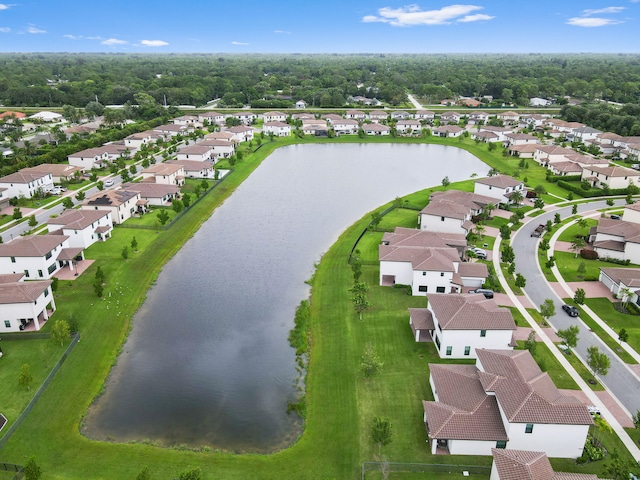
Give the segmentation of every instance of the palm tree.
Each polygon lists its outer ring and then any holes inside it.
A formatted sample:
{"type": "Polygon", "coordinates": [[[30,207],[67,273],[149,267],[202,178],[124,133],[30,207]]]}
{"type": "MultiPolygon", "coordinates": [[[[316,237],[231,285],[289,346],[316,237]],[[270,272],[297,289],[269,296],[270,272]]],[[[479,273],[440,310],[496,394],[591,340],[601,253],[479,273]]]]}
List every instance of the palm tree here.
{"type": "Polygon", "coordinates": [[[523,201],[524,197],[521,191],[517,190],[511,194],[510,199],[511,203],[515,204],[513,205],[518,205],[523,201]]]}
{"type": "Polygon", "coordinates": [[[485,213],[486,211],[487,217],[488,218],[492,217],[491,216],[492,211],[496,209],[496,205],[493,203],[488,203],[484,208],[485,213]]]}

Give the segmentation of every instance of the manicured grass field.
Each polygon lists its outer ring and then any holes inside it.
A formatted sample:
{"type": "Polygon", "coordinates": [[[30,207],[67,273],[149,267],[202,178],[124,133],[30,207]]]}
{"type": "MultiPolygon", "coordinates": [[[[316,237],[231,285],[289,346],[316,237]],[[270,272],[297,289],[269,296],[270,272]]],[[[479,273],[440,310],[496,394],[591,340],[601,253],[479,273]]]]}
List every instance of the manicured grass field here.
{"type": "MultiPolygon", "coordinates": [[[[55,319],[73,316],[79,321],[81,340],[24,423],[1,451],[3,461],[23,464],[26,455],[35,455],[47,479],[100,479],[135,478],[144,465],[150,466],[152,478],[173,478],[186,468],[202,467],[204,479],[359,479],[362,462],[375,460],[378,450],[369,437],[373,416],[388,417],[393,425],[393,442],[382,449],[382,457],[390,461],[490,466],[491,458],[463,456],[432,457],[428,452],[421,402],[432,398],[428,383],[428,363],[440,361],[432,344],[415,344],[409,327],[407,308],[425,306],[425,298],[408,296],[404,290],[377,286],[378,266],[364,266],[361,279],[370,286],[369,296],[372,306],[361,321],[354,311],[347,291],[354,281],[347,259],[356,239],[370,221],[370,214],[355,222],[323,256],[315,274],[310,314],[312,351],[307,379],[305,431],[296,443],[288,449],[269,455],[238,455],[222,452],[167,449],[145,444],[122,444],[89,440],[79,433],[85,411],[100,392],[129,330],[132,317],[164,263],[192,236],[207,217],[259,164],[277,146],[295,143],[319,143],[314,139],[299,140],[291,138],[265,144],[256,154],[245,156],[228,178],[165,231],[116,228],[112,239],[87,249],[86,257],[97,261],[74,282],[62,282],[56,298],[58,307],[55,319]],[[367,382],[360,373],[361,356],[370,342],[384,365],[379,375],[367,382]],[[106,276],[105,299],[96,298],[92,285],[96,267],[101,266],[106,276]],[[120,255],[135,234],[139,252],[131,252],[127,261],[120,255]]],[[[516,160],[488,152],[487,146],[430,137],[429,142],[462,147],[506,173],[513,173],[516,160]]],[[[429,190],[408,196],[409,204],[421,208],[428,200],[429,190]]],[[[362,247],[368,257],[378,245],[373,234],[362,247]]],[[[426,139],[370,139],[366,142],[422,142],[426,139]]],[[[325,141],[363,142],[356,136],[325,141]]],[[[529,178],[537,168],[533,165],[526,171],[529,178]]],[[[603,472],[602,467],[594,466],[589,471],[603,472]]],[[[576,471],[575,465],[564,470],[576,471]]],[[[469,181],[462,188],[473,187],[469,181]]]]}
{"type": "Polygon", "coordinates": [[[385,215],[380,222],[378,228],[382,230],[393,231],[395,227],[418,228],[418,216],[419,212],[415,210],[400,208],[396,208],[385,215]]]}
{"type": "Polygon", "coordinates": [[[600,268],[638,268],[638,266],[633,264],[627,265],[619,265],[599,260],[590,260],[584,259],[579,256],[576,258],[574,253],[570,252],[560,252],[556,251],[553,255],[555,256],[557,265],[560,272],[565,281],[570,282],[589,280],[597,280],[600,272],[600,268]],[[577,271],[580,263],[584,261],[586,269],[585,273],[579,274],[577,271]]]}
{"type": "MultiPolygon", "coordinates": [[[[625,314],[617,311],[610,300],[606,298],[588,298],[585,303],[602,319],[613,329],[618,333],[623,327],[629,335],[628,343],[635,351],[640,352],[640,316],[625,314]]],[[[636,363],[634,360],[629,363],[636,363]]]]}
{"type": "Polygon", "coordinates": [[[585,227],[580,227],[577,223],[569,227],[559,235],[558,240],[561,241],[571,242],[577,235],[583,236],[588,234],[590,228],[598,223],[598,221],[594,219],[590,218],[584,218],[588,225],[585,227]]]}

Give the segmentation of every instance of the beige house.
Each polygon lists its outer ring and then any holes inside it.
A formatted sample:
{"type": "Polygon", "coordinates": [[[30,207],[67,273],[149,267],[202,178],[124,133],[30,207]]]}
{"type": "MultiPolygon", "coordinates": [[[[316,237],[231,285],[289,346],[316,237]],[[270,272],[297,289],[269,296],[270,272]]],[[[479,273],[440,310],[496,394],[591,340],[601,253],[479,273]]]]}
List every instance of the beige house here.
{"type": "Polygon", "coordinates": [[[185,174],[182,166],[177,164],[160,163],[152,165],[141,172],[144,181],[149,181],[161,184],[182,186],[184,183],[185,174]]]}
{"type": "Polygon", "coordinates": [[[123,223],[134,215],[146,212],[146,202],[141,200],[140,193],[126,190],[119,189],[117,190],[105,190],[94,195],[85,200],[81,207],[84,210],[108,210],[111,214],[111,218],[114,224],[119,224],[123,223]]]}
{"type": "Polygon", "coordinates": [[[628,168],[616,166],[597,166],[591,165],[583,167],[582,179],[588,181],[594,187],[603,188],[607,187],[611,189],[622,189],[626,188],[630,185],[640,185],[640,172],[628,168]]]}

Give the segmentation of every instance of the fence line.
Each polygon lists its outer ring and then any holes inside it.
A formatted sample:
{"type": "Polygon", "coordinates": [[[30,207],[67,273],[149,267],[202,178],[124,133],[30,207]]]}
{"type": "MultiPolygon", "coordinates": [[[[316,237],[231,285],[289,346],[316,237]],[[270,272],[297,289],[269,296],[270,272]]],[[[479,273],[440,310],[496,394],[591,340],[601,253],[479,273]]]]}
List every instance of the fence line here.
{"type": "Polygon", "coordinates": [[[46,388],[52,380],[55,374],[60,368],[73,348],[80,339],[79,333],[75,333],[69,345],[49,374],[39,388],[25,409],[21,413],[15,421],[0,439],[0,449],[4,446],[14,432],[23,422],[31,411],[35,406],[37,402],[44,392],[46,388]]]}
{"type": "Polygon", "coordinates": [[[433,464],[409,463],[385,462],[363,462],[361,472],[361,480],[365,480],[365,476],[367,472],[400,472],[404,473],[411,472],[442,474],[458,473],[466,476],[482,476],[488,478],[492,468],[487,466],[469,465],[433,464]],[[467,472],[466,475],[462,472],[467,472]]]}
{"type": "MultiPolygon", "coordinates": [[[[363,230],[358,237],[354,243],[350,252],[348,259],[348,263],[351,264],[352,260],[352,257],[357,245],[363,236],[369,231],[371,226],[373,223],[373,218],[363,230]]],[[[386,215],[393,210],[397,208],[394,204],[393,206],[388,207],[380,213],[381,219],[386,215]]]]}
{"type": "Polygon", "coordinates": [[[23,478],[23,473],[24,467],[25,466],[8,463],[0,463],[0,471],[11,472],[15,472],[17,473],[13,476],[12,480],[18,480],[23,478]]]}

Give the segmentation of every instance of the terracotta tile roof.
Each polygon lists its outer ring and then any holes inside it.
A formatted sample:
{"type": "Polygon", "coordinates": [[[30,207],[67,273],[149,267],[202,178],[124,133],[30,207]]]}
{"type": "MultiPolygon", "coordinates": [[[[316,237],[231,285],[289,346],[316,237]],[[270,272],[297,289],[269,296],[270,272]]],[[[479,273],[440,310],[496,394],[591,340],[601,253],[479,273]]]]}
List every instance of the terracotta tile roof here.
{"type": "Polygon", "coordinates": [[[640,269],[636,268],[602,268],[601,266],[600,270],[617,284],[622,283],[628,287],[640,287],[640,269]]]}
{"type": "Polygon", "coordinates": [[[580,173],[584,170],[579,164],[572,161],[562,161],[560,162],[552,163],[553,168],[559,172],[572,173],[580,173]]]}
{"type": "Polygon", "coordinates": [[[598,173],[603,174],[609,177],[624,177],[631,176],[635,177],[640,176],[640,172],[628,168],[615,166],[611,167],[589,166],[584,169],[587,170],[598,173]]]}
{"type": "Polygon", "coordinates": [[[538,137],[533,136],[528,134],[520,133],[506,133],[505,136],[512,140],[516,141],[519,140],[538,140],[538,137]]]}
{"type": "Polygon", "coordinates": [[[601,241],[595,241],[592,246],[596,249],[600,248],[601,249],[616,251],[623,252],[625,251],[625,242],[618,241],[612,240],[605,240],[601,241]]]}
{"type": "Polygon", "coordinates": [[[476,367],[471,365],[441,364],[430,364],[429,369],[438,398],[438,402],[431,402],[423,401],[423,407],[426,415],[428,436],[433,439],[449,439],[503,441],[508,440],[495,397],[486,394],[478,380],[476,367]]]}
{"type": "Polygon", "coordinates": [[[13,283],[21,281],[25,276],[24,273],[13,273],[9,274],[0,274],[0,284],[9,283],[13,283]]]}
{"type": "Polygon", "coordinates": [[[4,244],[0,244],[0,257],[42,257],[57,247],[62,245],[69,237],[64,235],[53,235],[47,234],[45,235],[34,235],[16,238],[10,242],[4,244]]]}
{"type": "Polygon", "coordinates": [[[486,299],[483,295],[471,294],[451,294],[447,295],[427,294],[428,307],[433,313],[435,318],[443,330],[515,330],[516,326],[511,313],[508,309],[500,308],[493,299],[486,299]]]}
{"type": "Polygon", "coordinates": [[[31,281],[27,282],[19,281],[14,282],[0,283],[0,304],[32,303],[38,299],[51,284],[52,280],[41,280],[39,281],[31,281]]]}
{"type": "Polygon", "coordinates": [[[94,206],[115,207],[119,206],[140,195],[138,192],[130,191],[120,189],[118,190],[110,190],[99,192],[87,199],[83,204],[84,205],[94,206]]]}
{"type": "Polygon", "coordinates": [[[35,166],[22,169],[23,172],[33,173],[37,173],[50,174],[53,176],[71,176],[77,171],[83,171],[83,168],[78,166],[73,166],[66,164],[51,164],[45,163],[35,166]]]}
{"type": "Polygon", "coordinates": [[[223,139],[216,139],[210,138],[212,139],[206,139],[201,142],[200,145],[212,147],[218,146],[221,147],[232,147],[235,145],[231,142],[223,139]]]}
{"type": "Polygon", "coordinates": [[[203,143],[199,143],[199,144],[187,146],[179,150],[177,153],[187,155],[187,154],[202,155],[211,152],[211,147],[203,143]]]}
{"type": "Polygon", "coordinates": [[[221,132],[216,132],[209,134],[205,135],[205,140],[225,140],[229,141],[235,136],[230,132],[223,131],[221,132]]]}
{"type": "Polygon", "coordinates": [[[511,423],[563,424],[584,425],[591,425],[593,421],[586,407],[576,397],[564,395],[559,391],[547,374],[542,372],[528,350],[496,350],[476,349],[477,365],[486,374],[495,377],[493,381],[489,383],[488,378],[482,380],[484,385],[492,384],[488,392],[493,391],[507,420],[511,423]]]}
{"type": "Polygon", "coordinates": [[[101,156],[106,153],[109,155],[119,155],[123,153],[127,148],[122,145],[112,144],[108,144],[99,147],[91,148],[80,151],[67,156],[73,158],[86,158],[97,157],[101,156]]]}
{"type": "Polygon", "coordinates": [[[234,126],[229,128],[225,131],[228,131],[234,133],[241,133],[252,132],[253,128],[246,126],[234,126]]]}
{"type": "Polygon", "coordinates": [[[489,177],[483,178],[476,180],[476,183],[493,186],[500,188],[514,187],[525,183],[521,181],[506,175],[495,175],[489,177]]]}
{"type": "Polygon", "coordinates": [[[381,124],[372,123],[372,124],[363,125],[362,129],[366,132],[370,131],[377,132],[388,132],[392,129],[389,126],[381,124]]]}
{"type": "Polygon", "coordinates": [[[31,172],[23,170],[10,174],[0,178],[0,183],[27,184],[41,179],[49,175],[48,173],[38,172],[31,172]]]}
{"type": "Polygon", "coordinates": [[[488,270],[486,264],[477,262],[464,262],[459,264],[458,273],[463,277],[467,277],[486,278],[488,275],[488,270]]]}
{"type": "Polygon", "coordinates": [[[640,243],[640,225],[632,222],[620,220],[615,220],[604,218],[600,218],[596,227],[596,234],[602,234],[620,237],[627,242],[640,243]]]}
{"type": "Polygon", "coordinates": [[[547,154],[548,155],[568,155],[576,153],[574,150],[568,148],[552,145],[536,145],[536,150],[547,154]]]}
{"type": "Polygon", "coordinates": [[[147,173],[151,173],[155,175],[171,175],[176,173],[183,169],[182,165],[175,164],[168,164],[166,162],[154,164],[150,166],[142,171],[143,174],[147,173]]]}
{"type": "Polygon", "coordinates": [[[122,186],[127,190],[134,192],[139,192],[141,199],[158,198],[162,198],[168,195],[178,195],[181,189],[176,185],[172,185],[153,183],[148,183],[141,182],[137,183],[130,183],[122,186]]]}
{"type": "Polygon", "coordinates": [[[448,247],[466,247],[467,244],[465,235],[440,232],[425,231],[421,230],[401,227],[396,227],[394,232],[387,232],[383,235],[382,242],[391,246],[404,247],[448,247]]]}
{"type": "Polygon", "coordinates": [[[494,460],[494,465],[497,472],[499,480],[597,480],[598,476],[594,474],[569,473],[561,472],[554,472],[549,460],[546,454],[542,452],[537,452],[507,449],[500,449],[492,448],[492,453],[494,460]]]}
{"type": "Polygon", "coordinates": [[[66,261],[70,261],[74,259],[83,252],[84,248],[80,247],[68,247],[62,249],[58,257],[58,260],[66,261]]]}
{"type": "Polygon", "coordinates": [[[464,219],[467,216],[489,204],[495,204],[497,199],[490,197],[469,192],[454,190],[448,190],[443,192],[435,192],[431,195],[429,204],[419,213],[429,215],[442,216],[450,218],[464,219]]]}
{"type": "Polygon", "coordinates": [[[284,122],[278,121],[269,121],[263,123],[263,126],[275,127],[279,127],[281,128],[286,127],[291,128],[291,125],[288,124],[284,122]]]}
{"type": "Polygon", "coordinates": [[[410,308],[408,309],[412,322],[412,326],[414,330],[433,330],[434,326],[432,314],[430,310],[426,308],[410,308]]]}
{"type": "Polygon", "coordinates": [[[57,217],[47,219],[47,225],[60,225],[66,228],[82,230],[106,216],[110,217],[111,213],[106,210],[92,210],[70,209],[65,211],[57,217]]]}
{"type": "Polygon", "coordinates": [[[435,132],[442,133],[458,133],[463,130],[465,130],[460,127],[456,125],[444,125],[434,129],[435,132]]]}
{"type": "Polygon", "coordinates": [[[636,201],[636,202],[627,205],[623,208],[636,211],[640,211],[640,202],[636,201]]]}
{"type": "Polygon", "coordinates": [[[26,113],[21,112],[11,111],[7,111],[0,113],[0,119],[2,119],[6,117],[10,117],[12,116],[16,118],[17,119],[23,119],[27,117],[26,113]]]}
{"type": "Polygon", "coordinates": [[[478,138],[491,139],[496,139],[500,137],[496,134],[496,133],[488,131],[479,131],[481,132],[477,132],[473,133],[473,136],[478,138]]]}
{"type": "Polygon", "coordinates": [[[193,171],[205,169],[211,169],[213,166],[213,162],[210,160],[201,161],[195,160],[168,160],[164,163],[173,164],[182,166],[185,171],[193,171]]]}

